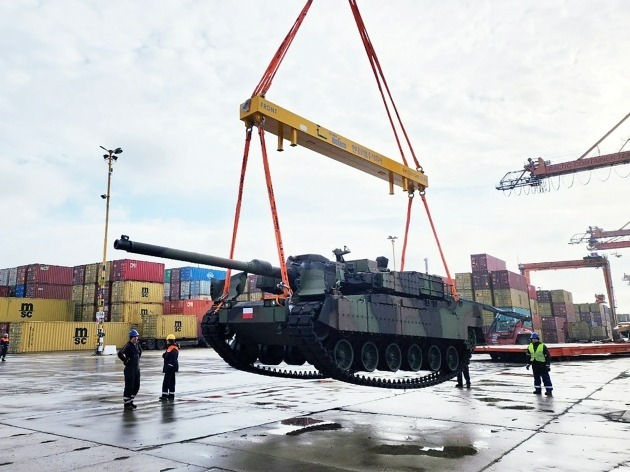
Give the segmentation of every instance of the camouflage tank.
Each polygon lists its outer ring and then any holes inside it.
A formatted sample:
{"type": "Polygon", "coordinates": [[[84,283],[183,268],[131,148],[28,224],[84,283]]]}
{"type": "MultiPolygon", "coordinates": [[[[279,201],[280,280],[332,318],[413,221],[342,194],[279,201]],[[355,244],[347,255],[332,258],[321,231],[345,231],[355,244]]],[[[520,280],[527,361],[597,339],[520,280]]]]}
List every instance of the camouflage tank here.
{"type": "Polygon", "coordinates": [[[203,317],[202,330],[204,338],[228,364],[237,369],[263,375],[303,379],[330,378],[359,385],[404,389],[428,387],[451,379],[467,365],[476,344],[483,341],[482,311],[496,309],[476,302],[454,299],[441,277],[415,272],[388,270],[388,258],[345,260],[348,249],[333,251],[336,260],[313,254],[288,257],[286,264],[289,284],[293,293],[290,298],[277,297],[282,293],[281,269],[259,260],[245,262],[136,242],[123,235],[114,244],[114,248],[134,253],[243,271],[231,277],[229,294],[222,298],[225,281],[212,280],[212,295],[216,305],[203,317]],[[247,283],[247,274],[257,274],[256,287],[267,295],[259,301],[238,301],[247,283]],[[297,367],[293,370],[277,368],[281,363],[297,367]],[[306,363],[315,367],[307,370],[300,366],[306,363]]]}

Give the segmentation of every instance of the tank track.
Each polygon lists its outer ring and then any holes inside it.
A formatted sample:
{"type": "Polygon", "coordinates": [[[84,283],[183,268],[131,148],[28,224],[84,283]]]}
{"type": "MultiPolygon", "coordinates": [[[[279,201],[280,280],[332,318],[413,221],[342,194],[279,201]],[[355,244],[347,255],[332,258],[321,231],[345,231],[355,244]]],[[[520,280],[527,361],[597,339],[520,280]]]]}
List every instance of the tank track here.
{"type": "Polygon", "coordinates": [[[430,387],[453,379],[470,361],[472,351],[465,341],[461,341],[458,352],[460,353],[460,366],[457,370],[450,372],[443,371],[433,372],[420,377],[409,377],[401,379],[394,379],[363,375],[349,370],[343,370],[338,367],[330,353],[316,333],[315,328],[315,321],[322,306],[320,302],[295,303],[288,317],[287,324],[289,334],[297,341],[297,345],[309,364],[318,370],[313,372],[282,370],[266,366],[261,366],[244,362],[237,357],[225,340],[225,328],[219,325],[218,313],[209,312],[202,321],[202,332],[207,341],[228,364],[237,369],[261,375],[298,379],[313,379],[332,378],[339,381],[356,385],[382,388],[403,389],[416,389],[430,387]]]}

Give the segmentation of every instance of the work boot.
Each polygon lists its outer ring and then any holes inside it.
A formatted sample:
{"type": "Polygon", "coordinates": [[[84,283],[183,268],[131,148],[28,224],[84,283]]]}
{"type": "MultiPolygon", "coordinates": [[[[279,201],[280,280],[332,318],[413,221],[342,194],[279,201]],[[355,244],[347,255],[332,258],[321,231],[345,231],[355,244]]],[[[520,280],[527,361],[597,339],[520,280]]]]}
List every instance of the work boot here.
{"type": "Polygon", "coordinates": [[[466,386],[467,389],[470,389],[471,388],[471,384],[469,383],[467,383],[466,386]]]}
{"type": "Polygon", "coordinates": [[[168,397],[168,401],[171,402],[175,400],[175,395],[173,394],[169,394],[168,397]]]}
{"type": "Polygon", "coordinates": [[[134,410],[137,408],[137,404],[136,406],[132,401],[130,404],[133,410],[134,410]]]}
{"type": "Polygon", "coordinates": [[[463,388],[463,384],[458,383],[454,386],[457,388],[461,388],[459,389],[463,388]]]}
{"type": "Polygon", "coordinates": [[[134,410],[134,405],[130,403],[126,403],[125,405],[124,403],[124,410],[134,410]]]}
{"type": "Polygon", "coordinates": [[[547,390],[545,393],[546,396],[553,396],[553,394],[551,390],[547,390]]]}
{"type": "Polygon", "coordinates": [[[168,396],[167,394],[163,394],[159,397],[159,401],[162,402],[164,402],[168,400],[168,396]]]}
{"type": "Polygon", "coordinates": [[[533,391],[533,394],[541,395],[542,392],[541,389],[535,389],[537,390],[533,391]]]}

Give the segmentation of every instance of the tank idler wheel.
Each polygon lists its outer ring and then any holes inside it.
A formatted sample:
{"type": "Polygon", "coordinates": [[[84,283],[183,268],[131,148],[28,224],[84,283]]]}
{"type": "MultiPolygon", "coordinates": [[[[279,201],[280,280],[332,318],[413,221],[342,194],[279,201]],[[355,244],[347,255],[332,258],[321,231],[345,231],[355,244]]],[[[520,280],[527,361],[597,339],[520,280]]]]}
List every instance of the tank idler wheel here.
{"type": "Polygon", "coordinates": [[[427,358],[429,369],[434,372],[436,372],[440,370],[442,363],[442,356],[439,347],[435,345],[431,345],[428,350],[427,358]]]}
{"type": "Polygon", "coordinates": [[[421,370],[423,361],[422,350],[418,345],[414,343],[409,346],[407,350],[406,361],[406,370],[416,372],[421,370]]]}
{"type": "Polygon", "coordinates": [[[379,361],[379,357],[378,348],[374,342],[368,341],[363,344],[361,348],[360,365],[358,366],[359,370],[370,372],[372,372],[377,368],[379,361]]]}
{"type": "Polygon", "coordinates": [[[148,350],[152,350],[156,349],[156,340],[154,339],[147,339],[146,344],[148,350]]]}
{"type": "Polygon", "coordinates": [[[235,341],[234,346],[234,352],[238,359],[242,362],[248,364],[252,364],[257,360],[259,353],[259,348],[257,344],[244,343],[240,341],[235,341]]]}
{"type": "Polygon", "coordinates": [[[354,351],[352,345],[347,339],[342,339],[337,341],[333,349],[333,357],[336,364],[339,369],[346,371],[350,369],[352,365],[354,358],[354,351]]]}
{"type": "Polygon", "coordinates": [[[313,327],[313,331],[316,337],[321,341],[323,341],[328,338],[328,337],[330,333],[330,327],[322,322],[316,321],[313,327]]]}
{"type": "Polygon", "coordinates": [[[446,366],[449,371],[453,372],[457,370],[460,366],[460,358],[459,354],[457,350],[454,346],[450,345],[446,350],[445,356],[446,366]]]}
{"type": "Polygon", "coordinates": [[[402,355],[400,347],[397,343],[391,343],[386,346],[384,353],[384,370],[388,370],[392,372],[396,372],[401,367],[402,361],[402,355]]]}
{"type": "Polygon", "coordinates": [[[285,348],[284,361],[289,365],[302,366],[306,361],[305,357],[297,346],[286,346],[285,348]]]}
{"type": "Polygon", "coordinates": [[[284,355],[284,346],[280,345],[261,345],[259,359],[262,364],[269,365],[279,365],[283,361],[284,355]]]}
{"type": "Polygon", "coordinates": [[[156,343],[156,349],[159,350],[164,350],[166,347],[166,341],[163,339],[158,339],[156,343]]]}

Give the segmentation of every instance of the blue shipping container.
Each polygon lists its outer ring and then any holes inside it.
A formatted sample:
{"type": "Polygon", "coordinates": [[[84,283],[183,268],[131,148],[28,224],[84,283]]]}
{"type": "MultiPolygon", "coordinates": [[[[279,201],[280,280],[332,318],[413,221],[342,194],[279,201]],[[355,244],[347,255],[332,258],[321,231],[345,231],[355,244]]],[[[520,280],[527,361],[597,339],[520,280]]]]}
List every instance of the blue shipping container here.
{"type": "Polygon", "coordinates": [[[224,280],[226,275],[226,271],[220,270],[203,268],[195,267],[183,267],[179,269],[180,271],[180,281],[194,281],[209,280],[213,279],[224,280]]]}

